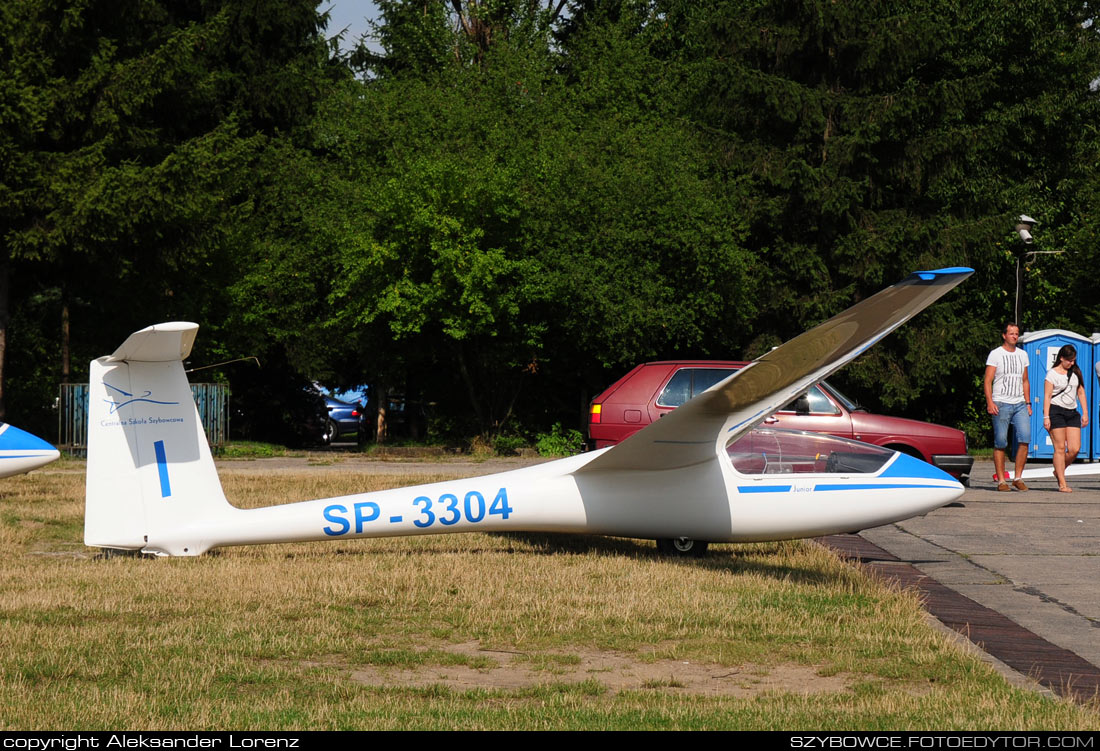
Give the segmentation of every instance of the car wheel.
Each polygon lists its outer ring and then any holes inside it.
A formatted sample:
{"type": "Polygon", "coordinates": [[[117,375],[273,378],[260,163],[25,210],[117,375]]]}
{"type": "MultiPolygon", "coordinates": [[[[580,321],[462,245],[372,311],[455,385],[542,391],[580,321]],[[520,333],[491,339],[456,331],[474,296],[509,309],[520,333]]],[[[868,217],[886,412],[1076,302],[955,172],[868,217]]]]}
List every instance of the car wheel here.
{"type": "Polygon", "coordinates": [[[907,445],[895,444],[885,445],[884,448],[898,452],[922,461],[927,461],[920,451],[913,447],[907,445]]]}
{"type": "Polygon", "coordinates": [[[335,422],[327,419],[324,431],[322,435],[322,442],[326,445],[330,445],[337,437],[337,426],[335,422]]]}
{"type": "Polygon", "coordinates": [[[708,542],[685,537],[677,538],[660,538],[656,540],[657,550],[663,554],[681,557],[700,557],[704,555],[708,546],[708,542]]]}

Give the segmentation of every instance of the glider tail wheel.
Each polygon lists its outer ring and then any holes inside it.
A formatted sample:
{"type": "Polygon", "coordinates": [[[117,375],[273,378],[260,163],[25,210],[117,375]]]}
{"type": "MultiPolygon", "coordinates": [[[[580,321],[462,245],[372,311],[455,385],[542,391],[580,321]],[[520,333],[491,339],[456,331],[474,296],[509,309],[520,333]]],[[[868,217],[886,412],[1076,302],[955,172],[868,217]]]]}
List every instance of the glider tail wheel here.
{"type": "Polygon", "coordinates": [[[656,540],[657,550],[663,554],[681,557],[702,557],[705,553],[709,543],[707,542],[685,537],[677,538],[660,538],[656,540]]]}

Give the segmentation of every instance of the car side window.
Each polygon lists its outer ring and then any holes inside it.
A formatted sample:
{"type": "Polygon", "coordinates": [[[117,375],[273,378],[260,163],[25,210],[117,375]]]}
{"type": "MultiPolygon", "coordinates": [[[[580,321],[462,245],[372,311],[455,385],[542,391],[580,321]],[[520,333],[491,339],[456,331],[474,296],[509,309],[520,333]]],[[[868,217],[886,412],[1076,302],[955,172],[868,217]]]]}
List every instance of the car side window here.
{"type": "Polygon", "coordinates": [[[691,396],[692,368],[682,368],[676,372],[662,391],[656,402],[658,406],[669,407],[678,407],[688,400],[691,396]]]}
{"type": "Polygon", "coordinates": [[[734,369],[708,368],[681,368],[674,375],[662,391],[656,402],[657,406],[668,407],[679,407],[689,399],[701,393],[734,372],[734,369]]]}
{"type": "Polygon", "coordinates": [[[692,393],[692,397],[696,396],[730,375],[734,369],[699,368],[694,370],[692,393]]]}

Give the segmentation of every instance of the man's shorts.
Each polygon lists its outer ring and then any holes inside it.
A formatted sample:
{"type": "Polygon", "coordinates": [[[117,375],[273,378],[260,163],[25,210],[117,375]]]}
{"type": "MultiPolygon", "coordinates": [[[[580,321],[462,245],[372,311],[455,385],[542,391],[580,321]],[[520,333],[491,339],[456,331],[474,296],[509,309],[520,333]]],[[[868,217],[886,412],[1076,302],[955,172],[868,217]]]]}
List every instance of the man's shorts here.
{"type": "Polygon", "coordinates": [[[1081,428],[1081,417],[1079,412],[1075,409],[1068,409],[1051,403],[1050,408],[1050,430],[1062,428],[1081,428]]]}
{"type": "Polygon", "coordinates": [[[994,432],[994,448],[1003,450],[1007,447],[1009,424],[1013,427],[1017,444],[1030,444],[1030,417],[1027,411],[1027,402],[1015,404],[995,403],[998,408],[998,414],[992,416],[994,432]]]}

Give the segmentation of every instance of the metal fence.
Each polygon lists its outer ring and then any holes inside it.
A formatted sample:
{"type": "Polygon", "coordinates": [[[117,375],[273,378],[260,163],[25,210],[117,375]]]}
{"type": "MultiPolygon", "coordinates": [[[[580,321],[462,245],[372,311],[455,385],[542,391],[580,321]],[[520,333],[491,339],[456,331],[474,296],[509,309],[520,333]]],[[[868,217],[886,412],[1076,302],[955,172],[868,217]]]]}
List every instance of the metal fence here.
{"type": "MultiPolygon", "coordinates": [[[[88,384],[60,384],[58,449],[80,456],[86,455],[88,414],[88,384]]],[[[230,393],[228,385],[211,383],[192,383],[190,387],[195,400],[200,420],[212,450],[219,452],[228,440],[229,428],[229,401],[230,393]]]]}

